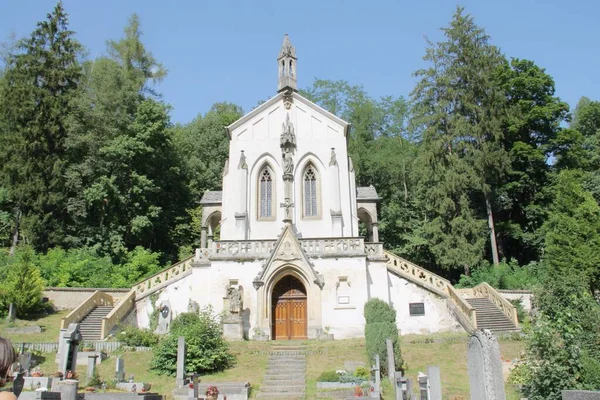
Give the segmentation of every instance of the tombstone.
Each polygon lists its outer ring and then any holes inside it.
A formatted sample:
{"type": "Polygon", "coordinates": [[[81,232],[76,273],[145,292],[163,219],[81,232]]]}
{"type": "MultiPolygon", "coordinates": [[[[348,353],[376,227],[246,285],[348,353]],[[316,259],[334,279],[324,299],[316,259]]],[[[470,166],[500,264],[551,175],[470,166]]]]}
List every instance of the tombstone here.
{"type": "Polygon", "coordinates": [[[381,389],[380,361],[379,356],[377,353],[375,356],[375,364],[372,368],[371,371],[374,376],[374,389],[371,393],[371,397],[375,397],[379,398],[381,389]]]}
{"type": "Polygon", "coordinates": [[[185,338],[180,336],[178,339],[177,360],[176,379],[176,387],[181,387],[185,385],[185,350],[186,352],[185,345],[185,338]]]}
{"type": "Polygon", "coordinates": [[[188,313],[198,314],[200,309],[199,304],[191,299],[189,299],[188,306],[188,313]]]}
{"type": "Polygon", "coordinates": [[[440,368],[437,366],[427,366],[427,371],[429,390],[429,400],[442,400],[441,379],[440,368]]]}
{"type": "Polygon", "coordinates": [[[412,394],[412,380],[400,375],[395,383],[396,399],[403,400],[411,400],[417,396],[412,394]]]}
{"type": "Polygon", "coordinates": [[[62,352],[59,361],[59,369],[66,378],[68,371],[75,371],[76,367],[77,355],[79,342],[81,341],[81,334],[79,330],[79,323],[71,323],[64,332],[61,329],[61,335],[60,342],[62,342],[62,352]]]}
{"type": "Polygon", "coordinates": [[[391,384],[395,387],[395,360],[392,339],[388,338],[386,340],[387,355],[388,371],[388,380],[389,378],[391,384]]]}
{"type": "Polygon", "coordinates": [[[59,391],[61,394],[61,400],[77,400],[78,382],[77,380],[69,379],[64,379],[59,384],[59,391]]]}
{"type": "Polygon", "coordinates": [[[14,321],[16,318],[16,308],[13,302],[9,304],[9,309],[8,314],[6,320],[9,322],[14,322],[14,321]]]}
{"type": "Polygon", "coordinates": [[[170,302],[164,299],[158,309],[159,313],[158,325],[155,331],[156,334],[165,334],[169,332],[171,320],[172,320],[172,312],[170,302]]]}
{"type": "Polygon", "coordinates": [[[562,400],[600,400],[600,391],[572,390],[562,390],[562,400]]]}
{"type": "Polygon", "coordinates": [[[118,357],[116,360],[115,373],[115,377],[118,383],[119,382],[124,382],[125,380],[125,362],[123,358],[118,357]]]}
{"type": "Polygon", "coordinates": [[[88,382],[93,379],[94,376],[96,371],[96,359],[99,357],[96,355],[90,355],[89,357],[88,355],[87,370],[87,380],[88,382]]]}
{"type": "Polygon", "coordinates": [[[18,355],[18,363],[20,364],[22,372],[23,371],[27,371],[31,368],[32,354],[28,352],[24,352],[18,355]]]}
{"type": "Polygon", "coordinates": [[[468,344],[468,352],[467,356],[471,397],[471,400],[506,400],[506,398],[503,381],[503,376],[499,346],[497,340],[491,331],[486,329],[476,331],[470,336],[468,344]]]}
{"type": "Polygon", "coordinates": [[[421,372],[418,372],[418,379],[417,377],[419,387],[419,391],[420,399],[423,400],[430,400],[429,387],[429,379],[427,375],[421,372]]]}

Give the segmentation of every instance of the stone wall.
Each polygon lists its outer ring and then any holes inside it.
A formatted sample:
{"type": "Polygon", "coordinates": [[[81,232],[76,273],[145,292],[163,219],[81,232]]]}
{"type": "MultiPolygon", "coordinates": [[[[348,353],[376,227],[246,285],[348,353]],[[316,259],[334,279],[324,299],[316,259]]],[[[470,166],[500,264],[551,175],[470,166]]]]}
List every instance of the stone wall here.
{"type": "Polygon", "coordinates": [[[506,299],[510,301],[516,299],[520,300],[523,307],[525,311],[530,313],[532,309],[532,302],[533,294],[531,291],[523,290],[498,290],[499,293],[506,299]]]}
{"type": "Polygon", "coordinates": [[[43,292],[43,296],[53,303],[54,307],[59,310],[70,309],[74,309],[78,306],[96,291],[99,290],[108,294],[116,300],[126,295],[131,289],[101,288],[64,288],[48,287],[43,292]]]}

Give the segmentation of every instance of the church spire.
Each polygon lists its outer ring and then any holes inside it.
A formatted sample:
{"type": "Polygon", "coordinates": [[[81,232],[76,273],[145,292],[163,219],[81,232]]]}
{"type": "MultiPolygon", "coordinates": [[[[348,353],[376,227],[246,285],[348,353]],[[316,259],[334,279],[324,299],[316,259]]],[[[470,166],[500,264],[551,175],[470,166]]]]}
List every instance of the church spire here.
{"type": "Polygon", "coordinates": [[[296,69],[297,59],[295,49],[290,42],[288,34],[285,34],[283,44],[277,60],[278,62],[279,75],[278,84],[278,93],[287,89],[297,91],[296,69]]]}

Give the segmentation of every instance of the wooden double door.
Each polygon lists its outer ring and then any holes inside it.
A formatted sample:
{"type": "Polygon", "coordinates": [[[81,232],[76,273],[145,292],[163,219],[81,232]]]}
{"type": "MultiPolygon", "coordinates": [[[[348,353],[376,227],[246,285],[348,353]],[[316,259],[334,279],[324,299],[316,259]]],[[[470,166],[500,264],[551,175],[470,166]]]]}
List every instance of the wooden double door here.
{"type": "Polygon", "coordinates": [[[292,276],[286,276],[277,283],[273,291],[272,300],[272,337],[276,340],[307,339],[307,299],[306,290],[301,282],[296,278],[292,276]]]}

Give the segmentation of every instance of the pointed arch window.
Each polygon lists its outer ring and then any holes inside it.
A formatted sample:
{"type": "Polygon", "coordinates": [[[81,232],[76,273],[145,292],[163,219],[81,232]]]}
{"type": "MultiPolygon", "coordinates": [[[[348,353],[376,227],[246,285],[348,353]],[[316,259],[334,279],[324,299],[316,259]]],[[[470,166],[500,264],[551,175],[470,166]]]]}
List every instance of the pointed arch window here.
{"type": "Polygon", "coordinates": [[[319,213],[318,202],[318,178],[316,170],[311,164],[305,170],[303,176],[303,194],[304,216],[307,217],[318,217],[319,213]]]}
{"type": "Polygon", "coordinates": [[[261,171],[259,175],[259,218],[263,219],[269,219],[274,216],[273,209],[273,200],[274,196],[273,183],[273,179],[272,174],[269,168],[266,165],[261,171]]]}

